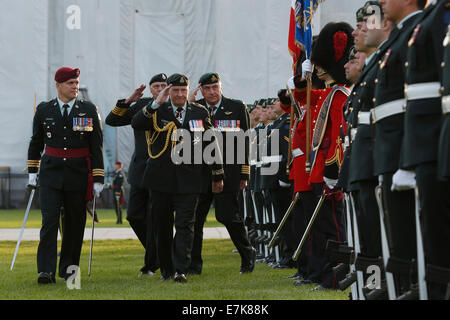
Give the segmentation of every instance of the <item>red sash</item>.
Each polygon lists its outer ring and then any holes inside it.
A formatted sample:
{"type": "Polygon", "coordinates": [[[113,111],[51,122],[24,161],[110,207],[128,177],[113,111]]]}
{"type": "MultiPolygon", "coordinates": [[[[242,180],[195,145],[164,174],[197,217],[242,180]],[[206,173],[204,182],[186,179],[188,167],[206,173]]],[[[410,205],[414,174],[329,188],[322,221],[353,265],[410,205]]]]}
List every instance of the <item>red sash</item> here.
{"type": "Polygon", "coordinates": [[[45,149],[45,154],[53,157],[62,158],[85,158],[87,162],[88,170],[88,185],[86,193],[86,201],[89,201],[93,200],[93,186],[94,182],[91,165],[90,153],[89,148],[79,148],[75,149],[61,148],[54,148],[47,145],[45,149]]]}

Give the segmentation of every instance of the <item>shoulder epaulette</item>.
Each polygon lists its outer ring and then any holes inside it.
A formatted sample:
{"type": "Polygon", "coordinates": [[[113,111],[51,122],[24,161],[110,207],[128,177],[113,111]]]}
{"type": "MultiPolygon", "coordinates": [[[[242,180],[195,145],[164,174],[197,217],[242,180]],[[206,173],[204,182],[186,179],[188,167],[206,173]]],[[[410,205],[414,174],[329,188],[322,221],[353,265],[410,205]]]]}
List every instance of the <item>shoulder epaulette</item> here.
{"type": "Polygon", "coordinates": [[[203,109],[206,111],[207,111],[207,108],[204,106],[196,102],[193,102],[189,104],[198,108],[203,109]]]}

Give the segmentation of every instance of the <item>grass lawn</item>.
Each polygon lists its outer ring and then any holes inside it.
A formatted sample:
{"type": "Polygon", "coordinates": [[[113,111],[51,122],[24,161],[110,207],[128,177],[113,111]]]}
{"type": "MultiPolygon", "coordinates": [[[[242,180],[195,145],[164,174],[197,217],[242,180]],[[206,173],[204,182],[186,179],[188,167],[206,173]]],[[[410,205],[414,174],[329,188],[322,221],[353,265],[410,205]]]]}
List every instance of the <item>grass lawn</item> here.
{"type": "Polygon", "coordinates": [[[139,270],[142,264],[144,250],[137,240],[109,240],[95,241],[92,274],[88,278],[89,241],[85,241],[80,262],[81,272],[81,290],[69,290],[62,279],[57,279],[56,285],[41,286],[37,285],[36,252],[38,243],[34,241],[23,241],[12,273],[9,269],[16,242],[12,241],[0,241],[0,300],[126,300],[130,299],[135,300],[347,300],[348,292],[335,291],[311,292],[314,285],[296,287],[292,285],[292,281],[281,278],[294,273],[295,269],[272,269],[266,264],[257,263],[253,274],[239,275],[240,259],[239,254],[231,252],[234,247],[231,240],[205,240],[203,253],[204,270],[202,275],[188,276],[188,283],[180,284],[173,281],[160,281],[159,271],[152,277],[138,278],[139,270]]]}
{"type": "MultiPolygon", "coordinates": [[[[126,210],[123,210],[122,215],[123,225],[117,225],[115,211],[112,209],[103,209],[101,210],[97,210],[97,214],[100,222],[96,224],[95,228],[111,228],[120,227],[125,228],[130,226],[126,218],[126,210]]],[[[25,209],[15,209],[13,210],[0,210],[0,229],[5,228],[21,228],[25,212],[25,209]]],[[[27,221],[26,228],[41,228],[41,214],[40,210],[30,210],[30,212],[27,221]]],[[[214,209],[211,209],[208,215],[205,227],[223,227],[223,225],[216,221],[214,209]]],[[[87,226],[91,228],[91,219],[89,215],[87,217],[87,226]]]]}

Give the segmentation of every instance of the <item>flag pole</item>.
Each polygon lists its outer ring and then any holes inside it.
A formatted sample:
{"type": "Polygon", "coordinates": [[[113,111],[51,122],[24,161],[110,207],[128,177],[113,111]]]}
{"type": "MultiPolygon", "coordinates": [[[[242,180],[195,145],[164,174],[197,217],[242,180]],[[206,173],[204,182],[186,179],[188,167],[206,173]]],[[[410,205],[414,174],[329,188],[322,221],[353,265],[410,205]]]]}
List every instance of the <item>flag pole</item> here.
{"type": "Polygon", "coordinates": [[[305,162],[305,169],[307,173],[310,173],[311,169],[310,157],[310,153],[311,131],[311,99],[312,83],[311,74],[307,76],[307,94],[306,115],[306,154],[305,152],[306,157],[305,162]]]}
{"type": "MultiPolygon", "coordinates": [[[[305,169],[307,173],[310,173],[311,169],[310,155],[311,133],[311,102],[312,80],[312,75],[313,69],[311,73],[307,74],[306,78],[307,82],[307,92],[306,119],[307,123],[306,134],[306,138],[305,169]]],[[[313,1],[310,0],[310,10],[311,21],[310,28],[312,28],[313,5],[313,1]]],[[[311,52],[307,53],[307,59],[310,59],[311,52]]]]}

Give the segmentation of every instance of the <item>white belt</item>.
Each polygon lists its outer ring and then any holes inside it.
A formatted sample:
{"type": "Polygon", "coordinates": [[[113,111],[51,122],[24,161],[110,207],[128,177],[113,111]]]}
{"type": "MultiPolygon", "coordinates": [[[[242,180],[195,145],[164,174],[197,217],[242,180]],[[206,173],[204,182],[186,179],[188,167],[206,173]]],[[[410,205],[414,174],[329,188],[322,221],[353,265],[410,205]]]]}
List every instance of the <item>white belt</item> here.
{"type": "Polygon", "coordinates": [[[358,111],[358,124],[370,125],[370,112],[364,112],[360,111],[359,113],[358,111]]]}
{"type": "Polygon", "coordinates": [[[302,150],[299,148],[295,148],[297,149],[293,149],[292,152],[293,158],[295,158],[304,154],[302,150]]]}
{"type": "Polygon", "coordinates": [[[282,155],[274,155],[272,156],[263,156],[262,161],[263,165],[264,164],[272,163],[281,162],[282,158],[282,155]]]}
{"type": "Polygon", "coordinates": [[[250,160],[250,165],[253,166],[257,165],[257,161],[255,160],[250,160]]]}
{"type": "Polygon", "coordinates": [[[350,132],[351,137],[351,141],[355,141],[354,140],[356,136],[357,132],[358,129],[356,128],[352,128],[350,132]]]}
{"type": "Polygon", "coordinates": [[[344,139],[344,153],[345,151],[349,146],[350,145],[349,141],[349,137],[346,135],[344,139]]]}
{"type": "Polygon", "coordinates": [[[442,106],[443,114],[447,114],[450,113],[450,95],[449,95],[442,97],[442,106]]]}
{"type": "Polygon", "coordinates": [[[408,85],[405,85],[405,96],[406,100],[414,100],[432,98],[436,98],[440,97],[440,82],[428,82],[426,83],[420,83],[408,85]]]}
{"type": "Polygon", "coordinates": [[[378,106],[370,110],[371,114],[373,123],[375,123],[383,119],[397,114],[404,113],[406,109],[406,100],[404,99],[398,99],[378,106]]]}

